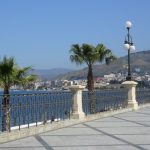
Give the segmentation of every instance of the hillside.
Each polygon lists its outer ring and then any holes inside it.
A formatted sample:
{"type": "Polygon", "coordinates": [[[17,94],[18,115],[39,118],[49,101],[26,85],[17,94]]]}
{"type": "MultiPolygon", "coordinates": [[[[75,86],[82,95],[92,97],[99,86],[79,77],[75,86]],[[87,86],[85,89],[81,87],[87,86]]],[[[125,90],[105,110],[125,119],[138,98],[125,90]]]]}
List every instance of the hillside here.
{"type": "MultiPolygon", "coordinates": [[[[127,71],[127,56],[125,56],[117,59],[116,61],[109,65],[101,64],[103,65],[96,65],[93,67],[93,71],[94,77],[101,76],[106,75],[104,74],[117,73],[126,73],[127,71]]],[[[131,68],[132,72],[138,71],[140,74],[149,73],[150,75],[150,50],[146,50],[148,51],[144,51],[133,53],[131,53],[131,68]]],[[[82,79],[86,78],[87,74],[87,68],[84,68],[84,69],[76,71],[74,71],[61,75],[57,76],[55,79],[66,79],[71,80],[78,79],[82,79]]]]}
{"type": "Polygon", "coordinates": [[[67,73],[73,71],[71,69],[61,68],[54,68],[52,69],[35,69],[33,73],[37,75],[38,75],[39,78],[43,80],[49,80],[59,75],[67,73]]]}

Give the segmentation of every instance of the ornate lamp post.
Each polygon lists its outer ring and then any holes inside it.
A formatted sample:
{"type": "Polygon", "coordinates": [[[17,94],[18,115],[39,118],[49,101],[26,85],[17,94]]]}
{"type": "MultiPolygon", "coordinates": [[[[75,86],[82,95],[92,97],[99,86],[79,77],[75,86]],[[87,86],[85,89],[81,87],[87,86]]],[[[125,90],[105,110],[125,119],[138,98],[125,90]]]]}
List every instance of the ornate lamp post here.
{"type": "Polygon", "coordinates": [[[127,32],[127,36],[126,34],[124,45],[125,49],[129,50],[128,51],[128,76],[126,77],[126,81],[121,84],[128,90],[128,97],[127,101],[128,103],[128,107],[133,109],[134,110],[138,109],[138,102],[136,100],[136,88],[137,82],[133,81],[130,80],[132,80],[130,66],[130,52],[133,50],[135,50],[135,46],[133,45],[132,38],[130,34],[130,29],[132,25],[133,24],[129,21],[127,21],[126,24],[127,32]]]}
{"type": "Polygon", "coordinates": [[[130,59],[130,52],[133,50],[135,50],[135,46],[133,45],[132,38],[130,34],[130,29],[132,25],[133,24],[129,21],[127,21],[125,25],[127,30],[127,35],[125,37],[124,46],[127,51],[128,49],[128,77],[127,75],[126,80],[131,81],[132,77],[131,78],[131,74],[130,59]]]}

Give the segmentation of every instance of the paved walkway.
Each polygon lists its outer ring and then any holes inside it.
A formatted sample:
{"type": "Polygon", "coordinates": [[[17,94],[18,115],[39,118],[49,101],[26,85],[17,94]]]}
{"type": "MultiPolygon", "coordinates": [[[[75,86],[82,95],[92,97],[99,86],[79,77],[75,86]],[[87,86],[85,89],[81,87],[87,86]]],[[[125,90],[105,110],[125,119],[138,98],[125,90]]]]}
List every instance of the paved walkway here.
{"type": "Polygon", "coordinates": [[[8,143],[0,144],[0,150],[150,150],[150,106],[139,110],[135,112],[131,112],[115,115],[111,117],[96,120],[84,123],[79,124],[53,131],[26,138],[8,143]]]}

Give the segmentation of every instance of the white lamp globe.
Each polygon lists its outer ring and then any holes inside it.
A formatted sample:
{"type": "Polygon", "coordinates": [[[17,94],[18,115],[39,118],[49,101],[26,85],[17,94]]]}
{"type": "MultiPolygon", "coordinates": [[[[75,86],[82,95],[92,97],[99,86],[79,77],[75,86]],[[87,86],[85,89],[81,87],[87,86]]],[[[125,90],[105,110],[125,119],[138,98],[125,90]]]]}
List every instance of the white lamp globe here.
{"type": "Polygon", "coordinates": [[[131,45],[130,48],[131,51],[135,51],[135,46],[133,45],[131,45]]]}
{"type": "Polygon", "coordinates": [[[126,21],[125,26],[127,28],[131,28],[132,24],[130,21],[126,21]]]}
{"type": "Polygon", "coordinates": [[[125,45],[124,43],[124,48],[127,50],[131,49],[130,48],[130,46],[127,42],[125,45]]]}

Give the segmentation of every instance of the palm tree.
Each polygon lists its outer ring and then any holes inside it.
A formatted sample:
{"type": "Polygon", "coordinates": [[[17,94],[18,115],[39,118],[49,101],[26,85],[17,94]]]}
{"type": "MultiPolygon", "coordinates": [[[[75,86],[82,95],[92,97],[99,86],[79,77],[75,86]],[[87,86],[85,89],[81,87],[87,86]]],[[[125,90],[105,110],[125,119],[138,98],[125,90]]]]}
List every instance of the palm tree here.
{"type": "Polygon", "coordinates": [[[31,70],[31,67],[19,68],[15,63],[15,61],[13,57],[7,58],[6,56],[1,60],[0,61],[0,86],[4,89],[3,92],[2,109],[2,131],[9,131],[10,127],[10,112],[9,114],[10,109],[9,92],[10,87],[14,85],[22,85],[22,86],[27,84],[36,80],[36,77],[37,76],[28,74],[29,70],[31,70]]]}
{"type": "Polygon", "coordinates": [[[107,49],[106,48],[103,44],[99,44],[95,47],[91,45],[87,44],[82,44],[81,46],[78,44],[73,44],[70,51],[71,53],[70,58],[72,62],[76,62],[75,63],[80,65],[84,63],[88,66],[87,84],[87,87],[89,92],[90,110],[91,113],[94,113],[95,111],[94,92],[93,94],[94,88],[93,71],[93,65],[98,62],[102,62],[106,61],[106,64],[108,64],[113,60],[115,59],[115,56],[113,56],[111,50],[107,49]]]}

